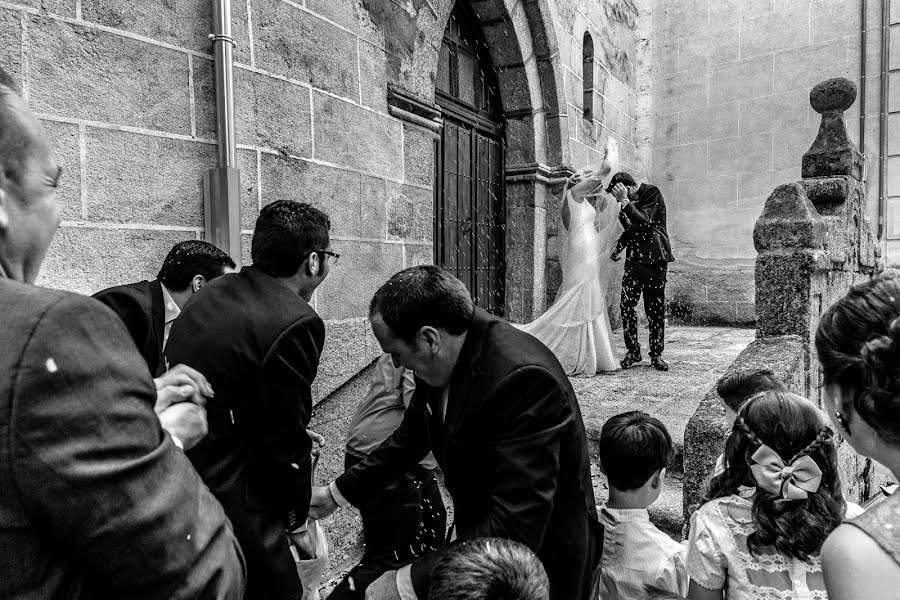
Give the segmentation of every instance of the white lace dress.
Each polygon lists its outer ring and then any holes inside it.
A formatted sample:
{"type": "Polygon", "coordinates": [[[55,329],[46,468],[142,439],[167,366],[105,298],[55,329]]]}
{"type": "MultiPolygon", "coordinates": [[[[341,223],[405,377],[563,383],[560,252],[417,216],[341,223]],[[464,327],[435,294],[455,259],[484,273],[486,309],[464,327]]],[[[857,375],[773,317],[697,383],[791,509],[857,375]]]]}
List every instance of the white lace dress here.
{"type": "Polygon", "coordinates": [[[560,258],[563,270],[563,280],[554,303],[543,315],[531,323],[519,327],[537,338],[553,351],[568,374],[578,376],[592,376],[599,371],[610,371],[619,368],[612,341],[612,332],[607,311],[606,296],[611,254],[622,231],[618,218],[619,204],[609,197],[597,198],[597,210],[586,197],[576,202],[570,189],[566,195],[570,216],[567,237],[561,245],[560,258]]]}
{"type": "Polygon", "coordinates": [[[827,600],[820,557],[816,554],[805,561],[780,554],[773,548],[762,549],[756,554],[751,554],[747,545],[747,538],[754,530],[751,515],[752,500],[736,495],[711,500],[692,514],[687,561],[687,568],[690,579],[702,587],[712,590],[724,589],[726,600],[827,600]]]}

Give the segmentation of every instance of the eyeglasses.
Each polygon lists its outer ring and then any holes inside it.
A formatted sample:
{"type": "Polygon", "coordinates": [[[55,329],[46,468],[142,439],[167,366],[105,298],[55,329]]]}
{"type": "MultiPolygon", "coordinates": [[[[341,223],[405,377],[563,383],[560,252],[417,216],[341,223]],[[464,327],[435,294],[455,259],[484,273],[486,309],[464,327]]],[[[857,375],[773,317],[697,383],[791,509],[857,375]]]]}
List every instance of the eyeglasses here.
{"type": "Polygon", "coordinates": [[[332,257],[333,261],[332,264],[336,266],[338,263],[340,258],[340,254],[331,251],[325,250],[316,250],[316,252],[332,257]]]}

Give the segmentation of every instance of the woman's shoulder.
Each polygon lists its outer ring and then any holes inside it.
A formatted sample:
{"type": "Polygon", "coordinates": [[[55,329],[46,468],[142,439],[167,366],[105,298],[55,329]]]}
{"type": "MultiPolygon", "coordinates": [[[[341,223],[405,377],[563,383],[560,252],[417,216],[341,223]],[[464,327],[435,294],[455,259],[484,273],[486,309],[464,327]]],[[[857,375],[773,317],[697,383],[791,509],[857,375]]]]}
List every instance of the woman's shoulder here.
{"type": "Polygon", "coordinates": [[[845,522],[851,528],[840,527],[845,530],[841,535],[852,536],[851,530],[855,528],[870,538],[893,557],[900,565],[900,495],[894,494],[879,504],[870,508],[861,514],[845,522]]]}

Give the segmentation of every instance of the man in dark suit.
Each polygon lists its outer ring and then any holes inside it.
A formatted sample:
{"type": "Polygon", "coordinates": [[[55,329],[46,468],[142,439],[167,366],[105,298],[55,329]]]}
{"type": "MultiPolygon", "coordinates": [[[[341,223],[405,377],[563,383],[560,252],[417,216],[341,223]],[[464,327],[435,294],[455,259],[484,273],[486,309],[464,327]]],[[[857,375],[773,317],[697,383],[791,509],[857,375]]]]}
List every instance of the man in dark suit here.
{"type": "Polygon", "coordinates": [[[649,327],[649,353],[652,364],[657,370],[666,371],[670,368],[661,356],[664,348],[665,301],[665,287],[668,263],[674,261],[666,228],[666,207],[662,194],[656,186],[646,183],[638,184],[630,174],[621,172],[614,175],[606,189],[621,203],[620,218],[625,230],[619,240],[612,258],[617,261],[623,249],[628,248],[622,287],[621,308],[625,341],[628,352],[621,362],[623,370],[642,360],[637,331],[636,306],[642,294],[649,327]]]}
{"type": "Polygon", "coordinates": [[[311,550],[306,525],[311,486],[311,442],[305,430],[311,417],[312,401],[311,387],[324,343],[324,323],[308,303],[314,291],[329,273],[329,263],[338,257],[330,251],[329,220],[326,214],[307,204],[281,200],[263,207],[258,218],[252,242],[253,265],[209,283],[188,302],[172,330],[166,355],[174,363],[183,363],[205,374],[217,393],[208,403],[209,433],[188,455],[198,472],[225,508],[248,560],[247,600],[301,599],[302,589],[289,545],[293,544],[301,556],[311,550]]]}
{"type": "MultiPolygon", "coordinates": [[[[44,599],[131,598],[135,599],[188,598],[239,600],[244,592],[243,558],[225,514],[171,438],[162,429],[153,408],[159,397],[145,365],[118,316],[94,299],[32,285],[60,220],[54,193],[62,171],[55,162],[44,129],[14,90],[9,76],[0,68],[0,332],[0,589],[0,597],[11,600],[44,599]]],[[[197,406],[186,401],[171,409],[197,406]]]]}
{"type": "MultiPolygon", "coordinates": [[[[400,476],[433,450],[453,500],[457,538],[500,537],[522,542],[537,553],[548,573],[553,599],[587,600],[602,544],[602,528],[597,520],[591,481],[587,438],[575,394],[557,358],[538,340],[474,306],[465,285],[446,271],[435,266],[418,266],[399,272],[377,291],[369,308],[373,333],[397,364],[416,372],[416,391],[398,429],[363,461],[328,486],[315,489],[310,515],[318,519],[342,505],[362,506],[373,491],[400,476]]],[[[431,570],[440,553],[431,553],[396,571],[389,571],[369,587],[366,598],[427,598],[431,570]]]]}
{"type": "Polygon", "coordinates": [[[93,296],[115,311],[125,324],[154,377],[161,375],[166,369],[163,352],[172,324],[189,298],[208,282],[235,269],[235,263],[227,254],[212,244],[204,241],[189,240],[177,243],[167,255],[156,279],[117,286],[98,292],[93,296]]]}

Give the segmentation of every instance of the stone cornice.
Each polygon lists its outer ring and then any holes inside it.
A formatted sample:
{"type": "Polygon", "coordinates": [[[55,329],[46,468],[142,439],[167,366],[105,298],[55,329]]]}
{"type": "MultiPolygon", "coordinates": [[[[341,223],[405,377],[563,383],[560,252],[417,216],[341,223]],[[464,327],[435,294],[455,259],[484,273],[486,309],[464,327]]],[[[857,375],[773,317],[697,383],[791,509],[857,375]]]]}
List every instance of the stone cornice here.
{"type": "Polygon", "coordinates": [[[439,107],[434,103],[421,98],[398,85],[389,83],[387,95],[388,111],[394,117],[434,131],[439,131],[442,125],[441,113],[439,107]]]}

